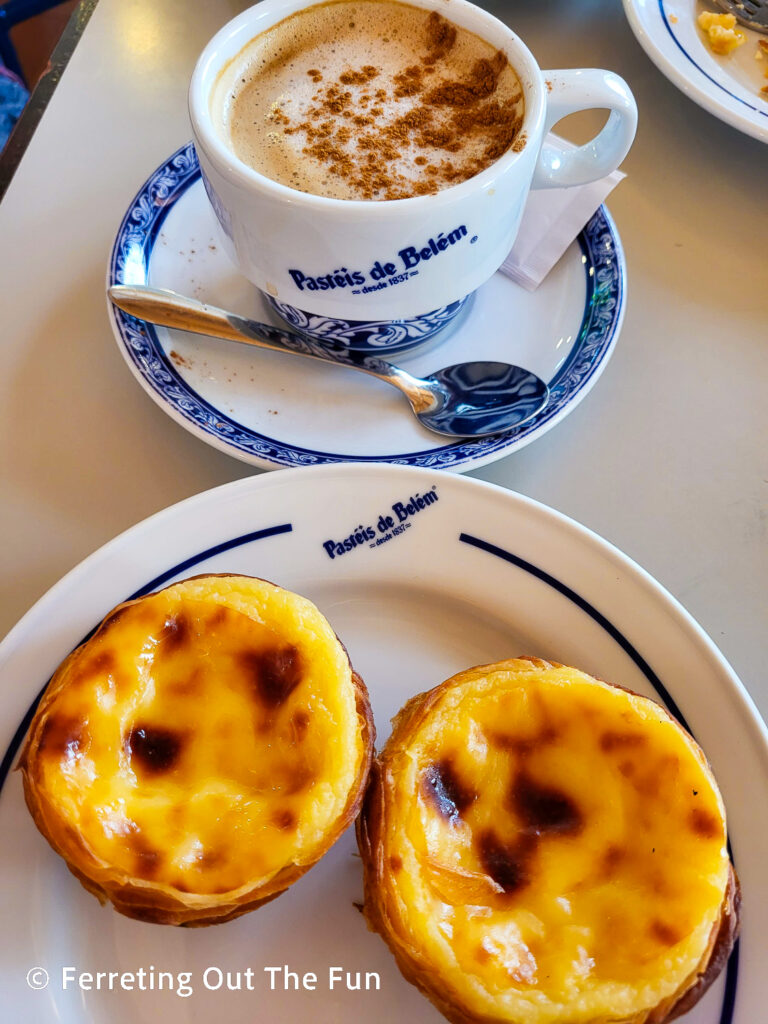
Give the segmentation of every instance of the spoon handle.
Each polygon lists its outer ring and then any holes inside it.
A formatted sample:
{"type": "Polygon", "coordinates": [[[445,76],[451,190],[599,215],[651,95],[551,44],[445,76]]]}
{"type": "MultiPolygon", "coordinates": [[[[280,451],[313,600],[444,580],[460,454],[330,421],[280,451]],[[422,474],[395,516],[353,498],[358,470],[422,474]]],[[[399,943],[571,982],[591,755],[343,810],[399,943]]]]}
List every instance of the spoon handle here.
{"type": "Polygon", "coordinates": [[[114,304],[130,315],[163,326],[220,338],[274,351],[287,352],[338,364],[370,374],[398,388],[420,409],[428,407],[435,402],[427,387],[407,372],[374,355],[347,350],[334,349],[292,332],[285,331],[203,303],[169,290],[157,289],[141,285],[117,285],[108,288],[108,295],[114,304]]]}

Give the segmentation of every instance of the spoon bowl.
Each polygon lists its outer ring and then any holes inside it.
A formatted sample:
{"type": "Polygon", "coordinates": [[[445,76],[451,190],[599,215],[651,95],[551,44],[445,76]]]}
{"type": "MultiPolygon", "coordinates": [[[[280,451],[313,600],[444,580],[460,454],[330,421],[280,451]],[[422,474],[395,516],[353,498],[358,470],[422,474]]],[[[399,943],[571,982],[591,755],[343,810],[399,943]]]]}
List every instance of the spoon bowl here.
{"type": "Polygon", "coordinates": [[[546,383],[531,372],[510,364],[487,361],[474,361],[451,365],[421,379],[377,356],[353,351],[338,351],[325,347],[310,338],[204,304],[171,291],[141,286],[116,285],[108,289],[109,298],[116,306],[134,317],[160,325],[246,344],[256,347],[313,358],[367,373],[397,388],[406,396],[415,415],[426,428],[436,433],[453,437],[480,437],[513,430],[531,419],[546,405],[550,394],[546,383]]]}
{"type": "Polygon", "coordinates": [[[439,395],[438,404],[434,410],[416,413],[421,422],[432,431],[460,436],[481,436],[510,430],[528,421],[542,409],[548,398],[548,387],[539,377],[517,366],[492,361],[475,361],[451,365],[435,372],[425,379],[425,383],[433,382],[439,395]]]}

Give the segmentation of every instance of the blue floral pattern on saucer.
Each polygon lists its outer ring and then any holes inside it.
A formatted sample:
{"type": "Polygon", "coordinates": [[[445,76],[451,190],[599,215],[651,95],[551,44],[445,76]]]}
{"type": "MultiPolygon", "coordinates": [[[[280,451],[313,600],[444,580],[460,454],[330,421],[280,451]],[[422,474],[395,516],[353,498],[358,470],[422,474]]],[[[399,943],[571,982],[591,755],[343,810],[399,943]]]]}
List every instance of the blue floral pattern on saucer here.
{"type": "Polygon", "coordinates": [[[341,349],[391,355],[414,350],[433,338],[455,319],[467,304],[470,295],[429,313],[413,318],[390,321],[349,321],[308,313],[265,294],[267,300],[276,313],[295,330],[314,339],[332,343],[341,349]]]}
{"type": "MultiPolygon", "coordinates": [[[[618,336],[624,314],[625,266],[621,243],[606,208],[600,207],[577,238],[582,251],[586,288],[586,301],[577,340],[549,383],[550,399],[543,411],[516,430],[475,440],[435,442],[435,447],[415,452],[395,452],[368,456],[310,449],[251,430],[221,409],[213,406],[187,383],[166,354],[154,326],[110,307],[117,341],[138,379],[149,393],[174,419],[214,446],[248,462],[267,468],[343,462],[384,462],[460,471],[500,458],[529,443],[564,416],[571,404],[585,394],[607,362],[618,336]]],[[[151,255],[168,211],[202,177],[193,144],[181,147],[147,179],[129,206],[118,231],[108,267],[107,284],[146,284],[151,255]]]]}

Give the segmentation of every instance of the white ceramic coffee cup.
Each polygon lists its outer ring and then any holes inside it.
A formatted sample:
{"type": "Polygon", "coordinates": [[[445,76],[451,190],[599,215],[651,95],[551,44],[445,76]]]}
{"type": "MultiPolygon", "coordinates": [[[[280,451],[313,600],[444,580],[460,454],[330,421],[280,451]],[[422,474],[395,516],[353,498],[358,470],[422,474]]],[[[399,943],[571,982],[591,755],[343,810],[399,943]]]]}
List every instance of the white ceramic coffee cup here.
{"type": "Polygon", "coordinates": [[[460,310],[463,299],[491,277],[507,256],[516,237],[529,189],[580,185],[607,175],[622,162],[634,138],[638,110],[626,82],[612,72],[594,69],[542,71],[524,43],[501,21],[465,0],[407,0],[413,6],[439,13],[503,51],[520,79],[524,94],[524,118],[519,138],[525,145],[508,151],[481,174],[432,195],[387,201],[341,200],[304,193],[271,180],[243,163],[226,145],[212,118],[211,95],[220,71],[250,40],[291,14],[314,5],[306,0],[263,0],[228,23],[205,47],[190,82],[189,105],[193,131],[206,189],[222,228],[225,247],[243,274],[269,296],[280,313],[308,333],[356,348],[397,351],[417,345],[460,310]],[[542,142],[550,128],[566,114],[595,107],[611,111],[605,126],[589,143],[568,151],[542,142]],[[395,325],[391,329],[370,332],[371,324],[395,325]]]}

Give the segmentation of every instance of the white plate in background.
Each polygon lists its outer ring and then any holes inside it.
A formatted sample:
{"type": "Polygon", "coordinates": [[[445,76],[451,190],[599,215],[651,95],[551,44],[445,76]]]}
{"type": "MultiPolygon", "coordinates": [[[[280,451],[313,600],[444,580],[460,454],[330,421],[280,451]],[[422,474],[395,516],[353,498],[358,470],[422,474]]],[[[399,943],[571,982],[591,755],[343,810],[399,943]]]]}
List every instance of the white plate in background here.
{"type": "Polygon", "coordinates": [[[760,94],[761,87],[768,84],[764,74],[768,61],[755,59],[758,39],[768,37],[737,24],[748,40],[729,56],[719,56],[711,51],[697,23],[698,14],[706,10],[724,13],[714,5],[695,0],[623,0],[623,6],[633,32],[650,58],[668,79],[695,102],[726,123],[763,142],[768,142],[768,94],[760,94]]]}

